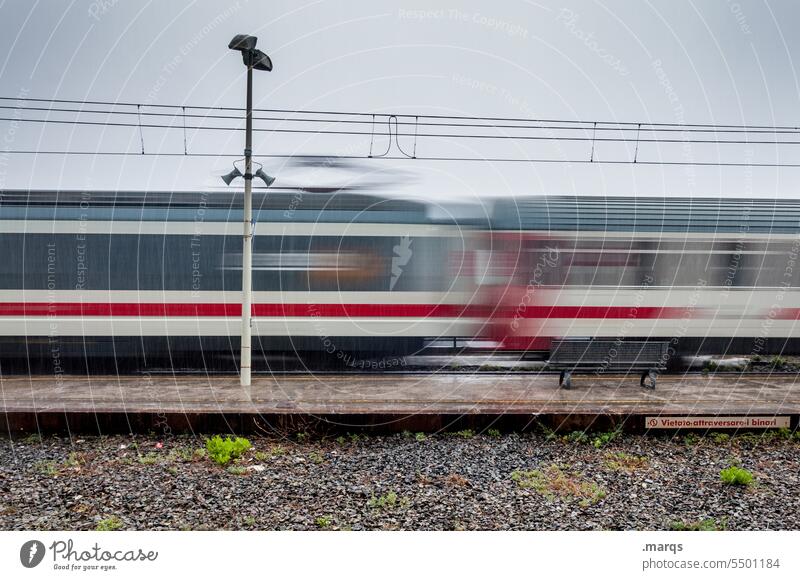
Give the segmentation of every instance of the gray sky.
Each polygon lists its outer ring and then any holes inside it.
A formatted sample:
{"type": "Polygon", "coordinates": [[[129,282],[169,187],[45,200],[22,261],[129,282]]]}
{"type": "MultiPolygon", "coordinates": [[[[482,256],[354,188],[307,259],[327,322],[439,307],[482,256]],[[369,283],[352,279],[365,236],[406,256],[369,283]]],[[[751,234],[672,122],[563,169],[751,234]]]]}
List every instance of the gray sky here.
{"type": "MultiPolygon", "coordinates": [[[[244,66],[225,45],[236,32],[258,35],[260,48],[272,56],[274,72],[256,74],[255,106],[410,114],[473,115],[614,121],[800,125],[797,64],[800,40],[793,30],[800,12],[794,1],[625,1],[404,3],[373,1],[172,2],[5,0],[0,7],[0,94],[10,96],[238,107],[244,105],[244,66]]],[[[404,170],[405,190],[434,199],[492,194],[542,194],[796,197],[800,169],[562,164],[527,164],[369,161],[357,172],[304,172],[268,158],[264,165],[285,185],[371,179],[369,173],[398,167],[404,170]]],[[[191,189],[217,186],[219,174],[230,168],[231,159],[197,158],[17,156],[0,152],[0,187],[49,188],[191,189]]],[[[138,130],[19,124],[0,121],[0,149],[140,150],[138,130]]],[[[589,158],[591,144],[527,144],[465,140],[420,140],[417,155],[589,158]]],[[[735,145],[660,146],[641,144],[638,159],[800,162],[800,145],[747,150],[735,145]]],[[[254,153],[367,154],[369,138],[258,133],[254,153]]],[[[188,150],[237,153],[244,147],[241,132],[188,132],[188,150]]],[[[183,152],[183,131],[144,130],[145,149],[150,152],[183,152]]],[[[597,144],[595,159],[626,159],[634,152],[618,145],[597,144]]],[[[378,136],[373,146],[386,149],[386,138],[378,136]]]]}

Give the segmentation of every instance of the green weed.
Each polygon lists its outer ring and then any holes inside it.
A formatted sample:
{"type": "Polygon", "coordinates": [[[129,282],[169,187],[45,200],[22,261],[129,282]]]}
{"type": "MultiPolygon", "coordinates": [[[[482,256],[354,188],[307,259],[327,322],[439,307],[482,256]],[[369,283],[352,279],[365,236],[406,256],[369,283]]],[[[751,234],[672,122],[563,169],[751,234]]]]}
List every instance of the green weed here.
{"type": "Polygon", "coordinates": [[[714,432],[709,435],[712,441],[717,444],[723,444],[729,442],[730,438],[729,434],[718,432],[714,432]]]}
{"type": "Polygon", "coordinates": [[[369,508],[378,509],[386,511],[390,511],[408,506],[409,501],[406,497],[401,499],[394,490],[389,492],[376,498],[374,495],[368,502],[369,508]]]}
{"type": "Polygon", "coordinates": [[[475,431],[471,429],[464,429],[466,430],[462,430],[452,433],[453,436],[468,439],[473,438],[475,435],[475,431]]]}
{"type": "Polygon", "coordinates": [[[83,453],[75,452],[70,452],[65,462],[65,466],[71,468],[75,469],[79,469],[86,464],[86,457],[83,453]]]}
{"type": "Polygon", "coordinates": [[[727,519],[723,518],[718,521],[712,518],[706,518],[701,520],[684,522],[686,521],[679,520],[671,522],[670,527],[671,531],[723,531],[727,529],[727,519]]]}
{"type": "Polygon", "coordinates": [[[138,462],[143,465],[152,465],[158,463],[158,456],[155,452],[151,452],[144,455],[140,455],[138,458],[138,462]]]}
{"type": "Polygon", "coordinates": [[[702,441],[702,438],[698,435],[694,433],[689,433],[683,438],[684,445],[688,447],[696,445],[702,441]]]}
{"type": "Polygon", "coordinates": [[[511,370],[499,365],[484,364],[479,367],[479,371],[489,371],[494,372],[502,371],[506,371],[511,370]]]}
{"type": "Polygon", "coordinates": [[[34,466],[36,470],[47,476],[54,477],[59,474],[59,470],[57,462],[53,461],[38,461],[34,466]]]}
{"type": "Polygon", "coordinates": [[[600,433],[595,436],[592,443],[595,448],[601,448],[607,445],[619,437],[622,433],[622,426],[620,425],[611,431],[600,433]]]}
{"type": "Polygon", "coordinates": [[[647,467],[649,463],[649,459],[647,457],[628,454],[624,452],[618,452],[614,453],[610,453],[606,455],[606,466],[610,469],[616,471],[625,471],[630,472],[647,467]]]}
{"type": "Polygon", "coordinates": [[[250,442],[245,438],[238,437],[234,438],[229,437],[223,438],[217,435],[210,439],[206,439],[206,450],[209,457],[219,465],[225,465],[233,459],[240,457],[245,452],[251,448],[250,442]]]}
{"type": "Polygon", "coordinates": [[[333,522],[331,518],[327,516],[320,516],[315,519],[315,525],[321,529],[326,529],[330,528],[333,522]]]}
{"type": "Polygon", "coordinates": [[[170,463],[173,462],[182,462],[186,463],[191,462],[196,459],[199,459],[196,454],[196,450],[185,448],[175,448],[170,450],[167,456],[166,461],[170,463]]]}
{"type": "Polygon", "coordinates": [[[511,478],[519,487],[532,489],[549,500],[559,498],[569,501],[577,500],[580,506],[585,507],[594,505],[606,497],[607,493],[604,489],[593,482],[587,481],[577,475],[569,475],[556,465],[551,465],[543,470],[522,471],[518,470],[512,472],[511,478]]]}
{"type": "Polygon", "coordinates": [[[537,424],[542,431],[545,436],[545,440],[554,440],[558,438],[558,434],[556,432],[540,422],[537,422],[537,424]]]}
{"type": "Polygon", "coordinates": [[[123,525],[121,520],[116,516],[113,515],[109,517],[101,520],[97,523],[95,530],[98,531],[115,531],[121,529],[123,525]]]}
{"type": "Polygon", "coordinates": [[[286,449],[283,447],[279,445],[275,445],[270,448],[269,453],[271,457],[277,457],[282,456],[286,454],[286,449]]]}
{"type": "Polygon", "coordinates": [[[771,366],[775,369],[782,369],[787,365],[788,361],[782,357],[776,354],[770,361],[771,366]]]}
{"type": "Polygon", "coordinates": [[[589,438],[585,431],[573,431],[561,437],[561,441],[564,443],[576,443],[580,444],[588,442],[589,438]]]}
{"type": "Polygon", "coordinates": [[[751,472],[745,469],[735,465],[732,466],[720,471],[720,478],[724,484],[729,485],[747,486],[753,483],[754,478],[751,472]]]}

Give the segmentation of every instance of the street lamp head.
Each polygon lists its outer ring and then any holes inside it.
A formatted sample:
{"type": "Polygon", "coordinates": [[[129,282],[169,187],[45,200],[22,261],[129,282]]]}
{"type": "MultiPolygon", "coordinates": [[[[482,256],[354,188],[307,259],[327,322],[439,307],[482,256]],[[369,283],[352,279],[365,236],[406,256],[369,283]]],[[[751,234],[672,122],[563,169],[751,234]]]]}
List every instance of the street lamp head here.
{"type": "Polygon", "coordinates": [[[242,173],[239,170],[235,165],[233,170],[227,174],[221,177],[223,181],[224,181],[226,185],[230,185],[233,180],[239,177],[243,177],[242,173]]]}
{"type": "MultiPolygon", "coordinates": [[[[272,71],[273,66],[270,57],[260,50],[255,49],[251,51],[246,55],[250,57],[250,65],[257,70],[268,71],[272,71]]],[[[243,53],[243,58],[245,58],[245,53],[243,53]]],[[[249,64],[246,61],[245,64],[249,64]]]]}
{"type": "Polygon", "coordinates": [[[256,49],[257,37],[248,35],[241,34],[235,36],[228,45],[229,49],[241,51],[244,65],[258,70],[267,71],[272,71],[272,62],[268,55],[261,51],[256,49]]]}
{"type": "Polygon", "coordinates": [[[254,50],[257,42],[257,37],[243,34],[239,34],[234,37],[228,46],[229,49],[242,51],[243,52],[254,50]]]}
{"type": "Polygon", "coordinates": [[[267,187],[271,186],[274,182],[276,178],[269,175],[264,172],[262,168],[259,168],[254,175],[256,177],[262,179],[267,187]]]}

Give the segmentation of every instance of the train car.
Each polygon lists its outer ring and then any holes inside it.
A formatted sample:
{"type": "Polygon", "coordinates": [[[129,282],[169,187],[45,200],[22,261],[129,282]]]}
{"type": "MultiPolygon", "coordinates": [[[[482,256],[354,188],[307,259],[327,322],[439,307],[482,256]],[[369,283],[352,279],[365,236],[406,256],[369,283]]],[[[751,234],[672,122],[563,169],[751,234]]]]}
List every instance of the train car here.
{"type": "Polygon", "coordinates": [[[492,306],[489,316],[491,335],[503,349],[548,351],[552,338],[600,338],[616,340],[657,340],[670,342],[670,354],[797,354],[800,350],[800,262],[800,202],[791,200],[691,199],[556,196],[499,199],[495,205],[490,232],[485,233],[480,251],[491,257],[482,288],[485,303],[492,306]]]}
{"type": "MultiPolygon", "coordinates": [[[[102,359],[143,368],[234,368],[239,352],[242,242],[242,193],[217,192],[1,191],[0,202],[0,365],[17,362],[51,368],[79,361],[85,366],[102,359]]],[[[254,365],[272,353],[304,353],[355,366],[374,365],[376,357],[397,357],[417,351],[429,338],[475,335],[475,320],[464,314],[477,288],[471,276],[464,276],[471,234],[470,225],[432,216],[426,204],[372,195],[303,189],[254,191],[253,302],[254,365]]]]}

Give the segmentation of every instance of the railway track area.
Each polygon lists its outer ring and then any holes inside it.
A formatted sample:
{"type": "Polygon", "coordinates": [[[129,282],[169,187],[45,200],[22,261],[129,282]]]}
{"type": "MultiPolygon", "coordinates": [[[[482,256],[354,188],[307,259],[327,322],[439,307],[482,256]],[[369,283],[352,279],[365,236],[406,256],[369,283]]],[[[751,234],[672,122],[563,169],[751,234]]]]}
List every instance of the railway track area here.
{"type": "Polygon", "coordinates": [[[492,427],[479,432],[467,429],[371,436],[363,433],[325,434],[276,430],[248,437],[249,448],[238,458],[220,466],[207,455],[204,436],[166,434],[62,437],[37,435],[0,441],[0,529],[73,530],[115,529],[180,530],[225,529],[266,530],[568,530],[795,529],[800,526],[800,497],[797,493],[800,441],[783,431],[764,434],[647,435],[574,431],[555,436],[540,430],[512,434],[492,427]],[[733,467],[747,471],[753,479],[748,485],[727,485],[719,474],[733,467]]]}

